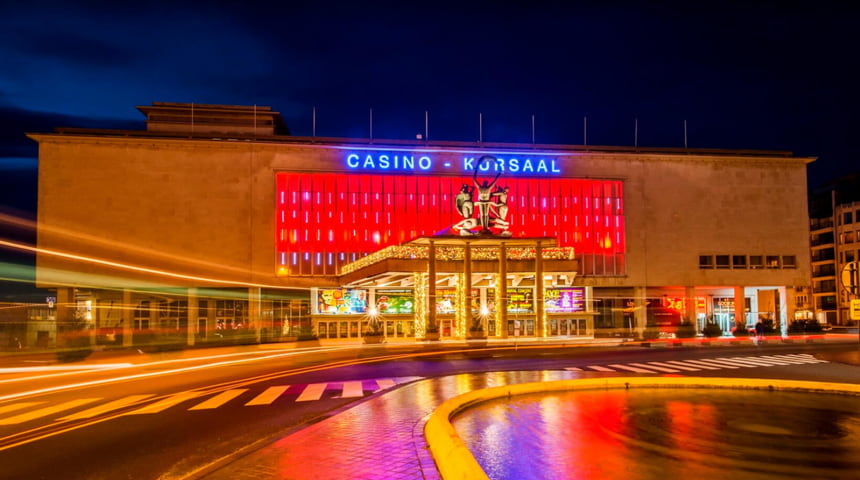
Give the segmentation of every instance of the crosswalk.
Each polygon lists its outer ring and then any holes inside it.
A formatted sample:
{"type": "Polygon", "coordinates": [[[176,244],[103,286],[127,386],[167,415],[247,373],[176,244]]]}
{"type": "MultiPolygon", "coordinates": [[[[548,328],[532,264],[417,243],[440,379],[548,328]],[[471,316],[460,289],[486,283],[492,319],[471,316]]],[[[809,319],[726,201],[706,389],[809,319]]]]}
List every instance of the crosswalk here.
{"type": "MultiPolygon", "coordinates": [[[[307,384],[295,384],[271,386],[259,392],[251,388],[235,388],[215,393],[191,391],[177,393],[124,413],[131,416],[156,414],[185,403],[190,402],[185,406],[187,411],[203,411],[216,409],[232,402],[245,407],[272,405],[275,401],[287,399],[296,402],[309,402],[335,398],[359,398],[392,388],[397,385],[424,378],[411,376],[350,381],[307,384]],[[249,399],[241,397],[249,392],[254,395],[249,399]]],[[[104,399],[97,397],[82,398],[54,404],[46,401],[31,401],[0,405],[0,426],[15,425],[41,419],[60,421],[84,420],[118,411],[156,396],[155,394],[137,394],[101,403],[104,399]],[[83,410],[76,409],[90,407],[83,410]]]]}
{"type": "Polygon", "coordinates": [[[824,360],[820,360],[809,354],[793,354],[789,355],[767,355],[759,356],[725,357],[710,359],[659,361],[601,365],[589,365],[581,367],[566,367],[565,370],[572,371],[618,372],[628,373],[627,372],[652,374],[696,372],[715,370],[753,368],[823,363],[829,363],[824,360]]]}

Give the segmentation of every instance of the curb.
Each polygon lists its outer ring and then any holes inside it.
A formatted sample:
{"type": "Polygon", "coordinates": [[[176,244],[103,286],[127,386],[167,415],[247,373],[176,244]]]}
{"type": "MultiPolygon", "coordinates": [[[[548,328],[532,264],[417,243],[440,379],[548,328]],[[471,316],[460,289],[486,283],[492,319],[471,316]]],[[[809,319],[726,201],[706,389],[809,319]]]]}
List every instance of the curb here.
{"type": "Polygon", "coordinates": [[[602,389],[655,388],[710,388],[743,389],[853,395],[860,396],[860,385],[839,383],[769,379],[750,379],[690,377],[607,377],[597,378],[524,383],[472,391],[447,400],[434,410],[425,426],[424,436],[442,480],[468,479],[483,480],[489,478],[457,433],[449,420],[460,412],[480,403],[495,399],[532,393],[602,389]]]}

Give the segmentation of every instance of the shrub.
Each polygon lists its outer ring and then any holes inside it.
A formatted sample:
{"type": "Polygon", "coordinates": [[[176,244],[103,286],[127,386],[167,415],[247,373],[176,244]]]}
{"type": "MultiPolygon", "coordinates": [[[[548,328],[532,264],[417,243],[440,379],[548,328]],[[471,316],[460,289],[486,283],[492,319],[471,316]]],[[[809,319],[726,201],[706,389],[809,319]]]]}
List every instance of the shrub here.
{"type": "Polygon", "coordinates": [[[704,336],[710,338],[714,337],[718,337],[722,335],[722,330],[717,323],[710,322],[705,325],[702,332],[704,336]]]}

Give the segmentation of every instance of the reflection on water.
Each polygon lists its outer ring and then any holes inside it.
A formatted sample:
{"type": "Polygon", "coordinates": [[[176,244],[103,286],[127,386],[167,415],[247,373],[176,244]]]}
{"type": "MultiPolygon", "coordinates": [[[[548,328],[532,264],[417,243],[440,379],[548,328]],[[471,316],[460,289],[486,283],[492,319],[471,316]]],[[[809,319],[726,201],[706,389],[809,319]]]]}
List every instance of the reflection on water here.
{"type": "Polygon", "coordinates": [[[857,397],[821,394],[705,389],[635,389],[524,395],[485,403],[464,411],[451,422],[491,479],[616,479],[620,480],[688,478],[711,479],[860,478],[860,402],[857,397]]]}

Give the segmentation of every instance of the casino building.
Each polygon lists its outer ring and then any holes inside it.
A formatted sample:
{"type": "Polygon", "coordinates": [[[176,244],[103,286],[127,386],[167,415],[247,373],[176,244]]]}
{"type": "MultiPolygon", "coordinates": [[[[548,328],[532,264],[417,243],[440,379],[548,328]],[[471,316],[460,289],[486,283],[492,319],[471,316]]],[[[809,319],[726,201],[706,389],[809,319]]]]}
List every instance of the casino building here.
{"type": "Polygon", "coordinates": [[[698,332],[711,322],[726,332],[764,318],[783,331],[796,313],[796,291],[810,284],[809,224],[807,210],[806,165],[815,159],[778,151],[743,151],[295,137],[271,107],[155,103],[137,108],[146,116],[146,131],[58,128],[55,132],[29,134],[39,145],[37,285],[57,290],[55,316],[32,327],[27,342],[60,343],[67,328],[82,328],[98,342],[130,345],[144,338],[177,337],[190,344],[216,341],[235,335],[266,342],[314,335],[323,340],[355,340],[373,333],[392,341],[522,337],[654,336],[689,321],[698,332]]]}

